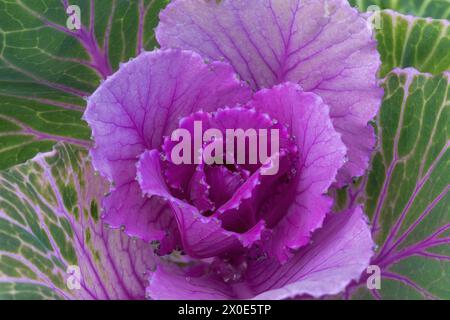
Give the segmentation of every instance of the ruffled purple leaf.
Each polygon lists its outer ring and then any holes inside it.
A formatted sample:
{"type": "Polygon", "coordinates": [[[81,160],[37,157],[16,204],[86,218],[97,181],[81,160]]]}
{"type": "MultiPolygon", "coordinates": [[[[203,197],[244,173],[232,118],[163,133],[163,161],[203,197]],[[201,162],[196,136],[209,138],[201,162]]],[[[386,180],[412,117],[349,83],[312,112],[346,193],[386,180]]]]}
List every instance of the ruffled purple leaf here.
{"type": "Polygon", "coordinates": [[[230,66],[222,62],[205,63],[200,56],[192,52],[177,50],[162,50],[142,54],[122,67],[99,87],[89,100],[85,118],[92,128],[95,145],[91,152],[94,167],[104,176],[114,183],[110,196],[104,201],[106,221],[114,227],[124,226],[129,235],[147,239],[160,240],[161,234],[154,230],[165,231],[170,219],[158,203],[141,197],[137,183],[135,182],[137,157],[146,149],[150,150],[161,146],[165,136],[170,135],[177,125],[179,119],[199,110],[212,111],[220,107],[247,101],[250,96],[250,90],[237,79],[230,66]]]}
{"type": "Polygon", "coordinates": [[[158,42],[164,47],[182,48],[192,50],[212,59],[228,61],[242,78],[250,83],[254,90],[265,88],[287,81],[299,83],[305,91],[311,91],[321,96],[330,106],[333,123],[347,147],[347,153],[349,160],[339,172],[338,185],[349,183],[352,177],[361,176],[367,167],[375,142],[372,126],[368,125],[378,110],[382,96],[382,91],[377,84],[376,74],[380,64],[379,55],[376,50],[376,43],[372,38],[372,31],[366,20],[344,0],[290,0],[286,1],[256,0],[215,1],[175,0],[160,15],[160,23],[156,32],[158,42]]]}
{"type": "Polygon", "coordinates": [[[281,123],[287,124],[298,148],[298,158],[294,170],[295,174],[287,189],[273,199],[273,204],[265,215],[278,222],[273,229],[274,234],[271,243],[271,249],[281,262],[289,258],[290,252],[308,243],[311,233],[321,226],[326,214],[330,211],[332,204],[332,199],[324,195],[333,182],[340,167],[344,164],[345,148],[338,133],[334,129],[329,116],[329,109],[318,95],[303,92],[298,85],[287,83],[271,89],[266,89],[257,93],[249,106],[261,112],[267,113],[281,123]]]}
{"type": "Polygon", "coordinates": [[[180,267],[163,263],[157,265],[155,272],[151,273],[147,290],[147,295],[154,299],[193,299],[197,300],[214,299],[283,299],[306,295],[316,297],[340,293],[352,280],[357,280],[368,265],[373,252],[373,241],[362,209],[359,207],[352,210],[329,216],[326,220],[323,227],[314,235],[312,244],[302,249],[297,253],[286,263],[281,265],[275,260],[267,259],[249,263],[241,281],[227,284],[219,275],[212,273],[204,263],[199,262],[189,267],[180,267]]]}
{"type": "Polygon", "coordinates": [[[184,251],[192,257],[201,258],[213,257],[224,253],[237,252],[250,245],[254,242],[260,239],[260,235],[264,228],[264,224],[260,223],[256,225],[251,229],[244,233],[240,234],[223,229],[220,219],[213,217],[206,217],[202,215],[197,208],[173,196],[167,186],[162,175],[159,153],[155,150],[142,153],[138,165],[138,180],[143,193],[147,196],[152,197],[158,197],[166,201],[170,204],[177,222],[184,251]]]}

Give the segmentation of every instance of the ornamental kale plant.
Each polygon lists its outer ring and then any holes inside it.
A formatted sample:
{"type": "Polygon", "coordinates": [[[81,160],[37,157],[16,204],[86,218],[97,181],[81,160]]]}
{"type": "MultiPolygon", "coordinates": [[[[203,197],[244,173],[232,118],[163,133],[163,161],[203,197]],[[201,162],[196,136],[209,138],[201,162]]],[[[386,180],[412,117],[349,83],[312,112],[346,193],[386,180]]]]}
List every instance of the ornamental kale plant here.
{"type": "Polygon", "coordinates": [[[447,1],[248,0],[12,1],[0,0],[0,299],[255,299],[326,298],[343,299],[450,299],[449,131],[450,5],[447,1]]]}

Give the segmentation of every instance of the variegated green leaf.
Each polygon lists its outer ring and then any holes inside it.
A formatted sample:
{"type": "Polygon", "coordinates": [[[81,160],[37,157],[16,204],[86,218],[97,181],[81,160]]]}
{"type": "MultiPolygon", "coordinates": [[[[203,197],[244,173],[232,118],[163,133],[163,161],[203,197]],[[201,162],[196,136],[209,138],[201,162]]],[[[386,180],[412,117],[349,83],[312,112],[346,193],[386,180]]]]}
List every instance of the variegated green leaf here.
{"type": "Polygon", "coordinates": [[[371,291],[375,296],[390,299],[438,298],[450,299],[450,197],[448,193],[450,184],[450,134],[449,130],[450,108],[450,73],[436,76],[420,73],[413,69],[397,69],[387,75],[383,82],[385,97],[377,124],[378,130],[379,148],[373,157],[372,168],[367,179],[365,205],[367,214],[371,217],[373,234],[376,241],[380,246],[372,263],[381,268],[383,278],[380,290],[371,291]]]}
{"type": "Polygon", "coordinates": [[[152,250],[150,245],[129,238],[119,230],[112,230],[103,225],[100,220],[100,202],[107,189],[102,179],[94,173],[83,150],[70,145],[59,145],[53,152],[38,155],[35,159],[0,174],[0,299],[123,299],[144,298],[145,274],[152,266],[152,250]],[[77,273],[79,267],[79,278],[77,273]]]}
{"type": "Polygon", "coordinates": [[[357,7],[362,11],[366,11],[368,9],[374,8],[375,5],[381,9],[391,9],[401,13],[424,17],[428,17],[442,19],[450,19],[450,0],[349,0],[350,4],[357,7]]]}
{"type": "Polygon", "coordinates": [[[450,69],[450,29],[448,20],[437,20],[411,17],[402,15],[392,11],[388,10],[381,13],[381,20],[380,29],[376,30],[376,35],[378,42],[378,49],[381,55],[382,61],[381,76],[383,77],[394,68],[402,68],[411,67],[415,68],[421,72],[431,73],[436,75],[441,73],[450,69]]]}
{"type": "Polygon", "coordinates": [[[101,81],[117,69],[121,61],[126,61],[144,49],[152,50],[156,43],[153,30],[158,22],[158,12],[167,4],[167,0],[104,0],[100,1],[88,0],[69,1],[51,0],[0,0],[0,169],[5,169],[31,158],[38,152],[51,150],[56,143],[62,141],[85,146],[89,144],[90,131],[86,124],[80,120],[85,104],[83,97],[91,94],[101,81]],[[70,5],[79,6],[80,29],[72,29],[75,11],[66,11],[70,5]]]}

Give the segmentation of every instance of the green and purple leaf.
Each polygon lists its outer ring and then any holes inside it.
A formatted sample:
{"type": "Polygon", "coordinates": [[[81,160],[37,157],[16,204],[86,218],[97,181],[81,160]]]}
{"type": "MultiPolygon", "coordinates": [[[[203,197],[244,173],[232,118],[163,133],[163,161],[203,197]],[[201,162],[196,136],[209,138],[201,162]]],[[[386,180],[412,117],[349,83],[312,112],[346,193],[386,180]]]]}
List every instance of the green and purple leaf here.
{"type": "Polygon", "coordinates": [[[89,95],[94,91],[101,81],[117,69],[120,63],[134,57],[142,50],[152,50],[156,45],[153,29],[158,24],[158,12],[167,4],[167,0],[153,0],[127,1],[123,0],[103,1],[71,1],[49,0],[40,1],[26,0],[17,1],[0,1],[0,169],[5,169],[28,160],[39,152],[50,151],[57,142],[66,142],[83,146],[89,146],[90,131],[87,125],[81,119],[85,104],[84,97],[89,95]],[[66,10],[69,5],[79,5],[82,25],[80,30],[69,30],[66,24],[69,18],[66,10]]]}
{"type": "Polygon", "coordinates": [[[382,65],[380,77],[384,77],[388,73],[395,68],[403,68],[412,67],[422,72],[437,74],[450,70],[450,55],[448,54],[450,46],[450,24],[448,20],[443,20],[419,18],[403,15],[390,10],[381,11],[381,28],[377,31],[376,36],[378,43],[378,51],[381,53],[382,65]]]}
{"type": "Polygon", "coordinates": [[[349,0],[349,3],[363,11],[373,9],[375,5],[381,9],[390,9],[405,14],[409,14],[422,17],[427,17],[439,19],[450,19],[450,5],[448,0],[349,0]]]}
{"type": "Polygon", "coordinates": [[[100,202],[107,188],[105,181],[95,174],[87,159],[87,153],[78,147],[65,144],[57,146],[52,152],[42,154],[22,165],[17,166],[0,174],[0,299],[145,299],[145,273],[153,267],[152,259],[153,255],[151,246],[140,241],[127,237],[122,231],[110,229],[100,221],[100,202]],[[72,266],[79,267],[79,276],[70,274],[72,266]],[[79,279],[79,288],[68,286],[68,282],[75,284],[79,279]]]}
{"type": "Polygon", "coordinates": [[[449,166],[450,153],[449,148],[450,73],[435,76],[421,73],[413,69],[396,69],[387,75],[383,82],[385,97],[377,123],[378,130],[379,148],[373,158],[372,167],[365,185],[366,190],[365,205],[367,214],[371,217],[373,235],[379,246],[372,264],[380,266],[383,278],[381,290],[372,292],[376,298],[399,299],[434,298],[450,299],[450,284],[448,275],[450,271],[450,227],[449,166]]]}

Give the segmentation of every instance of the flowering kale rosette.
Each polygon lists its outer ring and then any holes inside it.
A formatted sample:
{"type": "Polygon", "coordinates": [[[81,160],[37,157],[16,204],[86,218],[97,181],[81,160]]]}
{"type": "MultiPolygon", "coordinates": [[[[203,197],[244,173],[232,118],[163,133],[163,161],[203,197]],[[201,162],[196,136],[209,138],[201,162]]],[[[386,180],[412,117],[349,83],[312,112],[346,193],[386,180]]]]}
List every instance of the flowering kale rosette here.
{"type": "Polygon", "coordinates": [[[374,130],[369,123],[377,113],[383,93],[376,83],[380,61],[369,23],[344,0],[225,0],[219,1],[178,0],[171,2],[161,14],[156,34],[161,49],[143,53],[123,66],[103,83],[89,99],[85,117],[92,129],[96,146],[90,151],[94,167],[111,182],[111,193],[103,199],[104,221],[114,228],[123,228],[128,235],[153,243],[157,254],[156,269],[151,272],[146,294],[153,299],[289,298],[305,295],[317,297],[341,292],[352,280],[357,280],[368,265],[373,252],[373,242],[362,208],[357,206],[340,213],[332,213],[333,200],[327,194],[330,187],[345,185],[365,173],[375,142],[374,130]],[[224,133],[226,129],[280,129],[280,150],[276,155],[280,170],[274,175],[262,174],[271,162],[259,165],[175,164],[170,156],[174,145],[169,138],[174,130],[181,128],[193,133],[194,121],[200,121],[204,127],[215,128],[224,133]]]}

